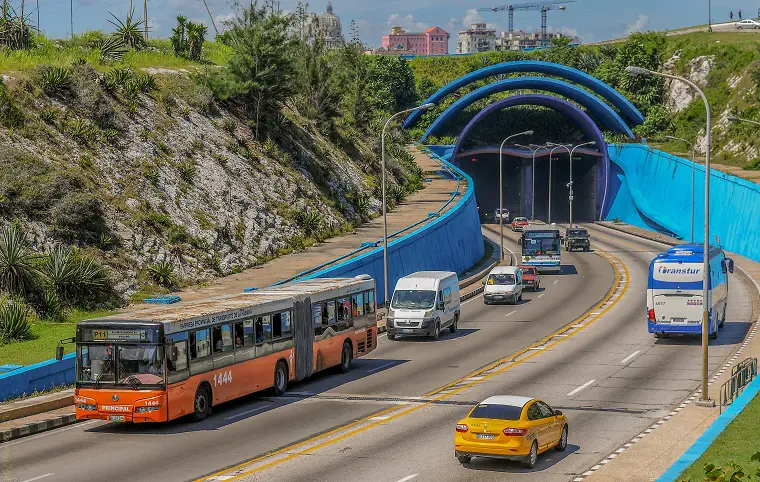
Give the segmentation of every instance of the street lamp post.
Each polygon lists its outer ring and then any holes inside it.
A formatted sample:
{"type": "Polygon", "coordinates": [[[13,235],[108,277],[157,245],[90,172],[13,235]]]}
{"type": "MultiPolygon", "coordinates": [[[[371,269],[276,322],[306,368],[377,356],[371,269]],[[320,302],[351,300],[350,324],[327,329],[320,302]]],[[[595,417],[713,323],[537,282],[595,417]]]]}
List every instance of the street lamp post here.
{"type": "MultiPolygon", "coordinates": [[[[760,122],[753,120],[742,118],[737,117],[732,115],[733,116],[728,116],[728,120],[732,122],[742,122],[754,124],[760,126],[760,122]]],[[[760,9],[759,12],[760,14],[760,9]]]]}
{"type": "Polygon", "coordinates": [[[709,400],[708,391],[708,343],[709,317],[709,248],[709,233],[710,182],[711,132],[712,123],[710,105],[703,91],[693,82],[685,78],[633,66],[628,66],[625,71],[630,75],[658,76],[680,81],[685,83],[697,92],[703,100],[706,110],[705,183],[704,233],[703,293],[702,345],[703,349],[702,372],[702,392],[699,404],[705,406],[714,406],[714,401],[709,400]]]}
{"type": "Polygon", "coordinates": [[[525,135],[533,135],[534,131],[529,130],[524,132],[519,133],[508,136],[501,144],[499,154],[499,209],[500,241],[501,260],[504,261],[504,242],[503,219],[503,150],[505,143],[514,138],[525,135]]]}
{"type": "Polygon", "coordinates": [[[666,135],[665,138],[668,139],[675,140],[683,142],[688,145],[691,149],[692,171],[692,188],[691,211],[691,221],[690,242],[694,243],[695,214],[695,167],[696,163],[695,152],[695,148],[694,144],[687,140],[682,138],[671,136],[666,135]]]}
{"type": "Polygon", "coordinates": [[[387,214],[386,191],[386,173],[385,150],[385,137],[387,128],[394,119],[402,115],[419,110],[428,110],[436,105],[432,103],[428,103],[417,107],[401,111],[393,115],[388,119],[383,128],[381,138],[381,160],[382,194],[383,234],[383,260],[384,282],[384,298],[386,305],[388,301],[388,251],[387,214]]]}
{"type": "Polygon", "coordinates": [[[535,168],[536,154],[538,151],[543,149],[548,150],[548,146],[538,146],[534,144],[527,146],[516,144],[516,146],[528,149],[532,152],[532,183],[531,192],[532,196],[531,203],[531,221],[535,220],[535,168]]]}
{"type": "Polygon", "coordinates": [[[569,193],[569,221],[570,227],[572,227],[573,221],[573,197],[574,195],[573,190],[573,186],[572,173],[573,175],[572,163],[574,151],[580,147],[597,145],[595,141],[589,142],[577,145],[571,150],[570,155],[570,159],[569,166],[570,170],[569,193]]]}
{"type": "Polygon", "coordinates": [[[565,145],[550,143],[546,143],[549,145],[555,147],[550,151],[549,162],[549,187],[548,210],[548,224],[551,224],[551,210],[552,188],[552,157],[554,152],[558,149],[563,148],[567,150],[568,154],[572,154],[571,153],[570,149],[565,145]]]}

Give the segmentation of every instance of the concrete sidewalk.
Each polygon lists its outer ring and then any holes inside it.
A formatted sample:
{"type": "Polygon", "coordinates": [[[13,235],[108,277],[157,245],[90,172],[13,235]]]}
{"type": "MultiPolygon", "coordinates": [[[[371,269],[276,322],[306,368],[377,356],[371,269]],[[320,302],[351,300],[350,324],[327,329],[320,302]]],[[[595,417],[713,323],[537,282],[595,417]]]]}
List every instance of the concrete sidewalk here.
{"type": "MultiPolygon", "coordinates": [[[[628,442],[591,469],[575,479],[596,482],[655,481],[690,447],[719,416],[718,399],[721,385],[730,378],[731,368],[746,358],[760,357],[760,337],[756,334],[759,326],[760,300],[760,263],[734,253],[727,253],[735,262],[737,268],[736,272],[746,274],[746,282],[754,286],[753,295],[753,318],[744,342],[734,354],[720,368],[709,380],[709,396],[716,401],[716,408],[705,408],[697,407],[694,402],[701,396],[701,391],[697,391],[667,415],[628,442]]],[[[671,245],[682,244],[682,241],[629,225],[606,222],[598,222],[602,226],[671,245]]]]}
{"type": "MultiPolygon", "coordinates": [[[[375,241],[383,237],[382,216],[360,226],[351,234],[330,239],[299,252],[278,258],[260,266],[248,269],[238,274],[214,280],[209,286],[192,288],[177,294],[185,301],[191,301],[229,294],[241,293],[245,288],[262,288],[295,275],[344,255],[360,247],[362,242],[375,241]]],[[[436,218],[428,218],[428,213],[437,211],[450,199],[451,193],[457,191],[457,181],[434,160],[414,147],[409,148],[423,172],[423,177],[432,181],[425,183],[426,188],[415,193],[387,214],[388,230],[389,235],[414,223],[426,220],[417,229],[436,218]]],[[[462,180],[458,191],[463,195],[467,189],[466,181],[462,180]]],[[[456,205],[457,198],[446,207],[443,213],[456,205]]],[[[128,310],[134,310],[136,306],[131,306],[128,310]]],[[[400,235],[408,234],[411,230],[400,235]]]]}

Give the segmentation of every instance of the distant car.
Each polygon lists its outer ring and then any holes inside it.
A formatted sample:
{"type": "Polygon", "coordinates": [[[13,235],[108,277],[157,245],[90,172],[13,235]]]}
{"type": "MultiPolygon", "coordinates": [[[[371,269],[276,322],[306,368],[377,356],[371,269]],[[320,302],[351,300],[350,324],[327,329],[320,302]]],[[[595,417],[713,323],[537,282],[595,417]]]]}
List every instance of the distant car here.
{"type": "Polygon", "coordinates": [[[506,208],[502,208],[504,209],[496,209],[494,212],[494,219],[496,224],[499,224],[499,218],[501,217],[503,220],[503,224],[509,224],[510,220],[510,214],[508,209],[506,208]]]}
{"type": "Polygon", "coordinates": [[[521,461],[526,468],[535,468],[539,454],[553,448],[558,451],[566,451],[568,436],[568,423],[561,411],[553,409],[543,401],[534,398],[513,396],[492,396],[475,406],[466,417],[457,423],[454,443],[456,456],[460,463],[465,464],[469,463],[473,457],[497,458],[521,461]]]}
{"type": "Polygon", "coordinates": [[[760,23],[756,20],[750,19],[746,19],[735,23],[736,28],[738,29],[742,29],[746,28],[751,29],[756,29],[760,28],[760,23]]]}
{"type": "Polygon", "coordinates": [[[530,289],[533,291],[537,291],[540,287],[540,276],[535,266],[520,266],[523,274],[522,283],[525,289],[530,289]]]}
{"type": "Polygon", "coordinates": [[[525,226],[529,225],[529,221],[527,218],[523,217],[515,217],[511,223],[511,227],[514,232],[522,232],[524,227],[525,226]]]}
{"type": "Polygon", "coordinates": [[[586,229],[579,228],[568,228],[566,231],[564,240],[566,251],[571,251],[579,249],[586,251],[590,251],[590,235],[586,229]]]}

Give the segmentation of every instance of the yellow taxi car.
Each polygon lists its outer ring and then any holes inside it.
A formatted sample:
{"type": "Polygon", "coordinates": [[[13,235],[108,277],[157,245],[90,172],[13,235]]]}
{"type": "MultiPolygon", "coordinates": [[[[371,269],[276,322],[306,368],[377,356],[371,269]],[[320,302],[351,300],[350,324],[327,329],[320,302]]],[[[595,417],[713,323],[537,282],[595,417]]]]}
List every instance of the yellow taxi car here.
{"type": "Polygon", "coordinates": [[[552,448],[558,451],[563,451],[567,448],[568,427],[567,420],[561,411],[552,409],[549,405],[539,399],[515,396],[494,396],[488,398],[473,408],[467,417],[457,423],[454,443],[456,456],[460,463],[467,464],[474,457],[498,458],[521,461],[526,468],[535,468],[539,454],[552,448]]]}

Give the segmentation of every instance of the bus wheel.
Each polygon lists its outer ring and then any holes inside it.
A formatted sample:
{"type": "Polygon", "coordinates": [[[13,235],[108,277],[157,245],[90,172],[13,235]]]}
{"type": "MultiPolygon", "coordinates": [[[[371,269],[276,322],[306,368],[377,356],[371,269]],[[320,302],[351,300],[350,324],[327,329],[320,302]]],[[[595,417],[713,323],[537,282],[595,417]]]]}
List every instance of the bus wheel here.
{"type": "Polygon", "coordinates": [[[718,326],[719,328],[723,328],[724,325],[726,320],[726,309],[724,308],[721,320],[718,326]]]}
{"type": "Polygon", "coordinates": [[[717,339],[718,335],[717,328],[716,331],[712,333],[709,333],[708,336],[709,339],[713,340],[717,339]]]}
{"type": "Polygon", "coordinates": [[[274,375],[274,383],[273,385],[274,391],[277,396],[281,396],[285,394],[287,388],[288,378],[287,368],[284,363],[281,361],[276,364],[274,375]]]}
{"type": "Polygon", "coordinates": [[[342,352],[341,360],[340,369],[342,373],[347,373],[350,371],[352,364],[352,351],[350,343],[346,341],[343,345],[342,352]]]}
{"type": "Polygon", "coordinates": [[[194,399],[194,410],[193,414],[194,420],[198,422],[204,420],[210,414],[211,400],[211,393],[207,385],[203,384],[197,389],[194,399]]]}

